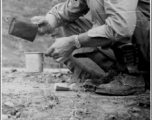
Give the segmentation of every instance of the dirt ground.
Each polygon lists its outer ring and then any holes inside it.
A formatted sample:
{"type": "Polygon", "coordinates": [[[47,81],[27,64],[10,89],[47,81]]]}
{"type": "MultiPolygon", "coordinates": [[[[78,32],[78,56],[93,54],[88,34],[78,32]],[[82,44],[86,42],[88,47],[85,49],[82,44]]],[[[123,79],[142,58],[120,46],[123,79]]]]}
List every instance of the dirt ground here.
{"type": "Polygon", "coordinates": [[[59,70],[52,70],[50,71],[46,70],[41,73],[26,73],[25,70],[13,69],[7,69],[3,68],[2,71],[2,119],[5,120],[150,120],[150,101],[149,90],[144,94],[133,96],[105,96],[99,95],[92,93],[80,91],[54,91],[54,84],[57,83],[69,82],[71,74],[67,70],[63,71],[59,70]]]}

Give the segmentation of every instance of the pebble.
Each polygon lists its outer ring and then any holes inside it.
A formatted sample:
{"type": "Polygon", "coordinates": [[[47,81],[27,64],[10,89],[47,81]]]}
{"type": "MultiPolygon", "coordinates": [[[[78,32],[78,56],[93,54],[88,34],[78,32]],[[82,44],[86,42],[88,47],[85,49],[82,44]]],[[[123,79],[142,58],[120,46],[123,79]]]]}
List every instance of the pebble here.
{"type": "Polygon", "coordinates": [[[6,102],[3,104],[9,107],[15,107],[15,105],[11,102],[6,102]]]}
{"type": "Polygon", "coordinates": [[[69,78],[69,76],[68,75],[64,75],[61,77],[65,80],[69,78]]]}
{"type": "Polygon", "coordinates": [[[68,120],[79,120],[79,118],[73,117],[74,116],[70,117],[70,119],[68,120]]]}
{"type": "Polygon", "coordinates": [[[17,72],[17,70],[15,69],[11,69],[12,74],[13,72],[17,72]]]}
{"type": "Polygon", "coordinates": [[[2,120],[5,120],[9,118],[8,115],[3,115],[1,116],[2,120]]]}
{"type": "Polygon", "coordinates": [[[74,91],[78,91],[82,90],[81,85],[80,83],[74,83],[70,85],[70,90],[74,91]]]}
{"type": "Polygon", "coordinates": [[[24,74],[23,77],[26,78],[31,76],[27,74],[24,74]]]}
{"type": "Polygon", "coordinates": [[[40,88],[40,87],[36,85],[34,86],[32,87],[34,88],[40,88]]]}
{"type": "Polygon", "coordinates": [[[62,76],[64,74],[60,73],[52,73],[51,76],[53,77],[57,77],[58,78],[62,76]]]}
{"type": "Polygon", "coordinates": [[[109,120],[118,120],[117,116],[112,114],[109,115],[104,119],[109,120]]]}
{"type": "Polygon", "coordinates": [[[62,75],[62,73],[58,73],[54,76],[59,77],[63,76],[62,75]]]}
{"type": "Polygon", "coordinates": [[[48,83],[54,83],[53,79],[55,78],[49,77],[46,78],[46,83],[50,84],[48,83]]]}
{"type": "Polygon", "coordinates": [[[138,107],[132,107],[132,111],[135,112],[140,112],[142,110],[138,107]]]}
{"type": "Polygon", "coordinates": [[[30,79],[35,79],[37,77],[35,76],[30,76],[30,79]]]}
{"type": "Polygon", "coordinates": [[[56,120],[62,120],[62,119],[58,117],[56,118],[54,119],[56,120]]]}
{"type": "Polygon", "coordinates": [[[71,83],[72,81],[70,77],[66,80],[67,83],[71,83]]]}
{"type": "Polygon", "coordinates": [[[19,118],[21,116],[21,112],[17,112],[16,114],[16,118],[19,118]]]}
{"type": "Polygon", "coordinates": [[[27,111],[23,111],[21,115],[19,115],[23,118],[27,118],[29,116],[29,112],[27,111]]]}

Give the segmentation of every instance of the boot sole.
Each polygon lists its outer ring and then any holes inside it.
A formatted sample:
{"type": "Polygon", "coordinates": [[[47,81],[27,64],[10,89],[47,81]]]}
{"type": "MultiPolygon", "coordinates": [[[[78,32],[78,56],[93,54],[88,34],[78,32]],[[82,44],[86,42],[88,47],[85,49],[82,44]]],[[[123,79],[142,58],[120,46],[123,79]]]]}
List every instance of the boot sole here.
{"type": "Polygon", "coordinates": [[[142,87],[138,88],[134,88],[124,91],[116,90],[108,89],[110,90],[105,89],[101,89],[97,88],[95,91],[95,93],[99,94],[108,95],[115,95],[120,96],[118,95],[122,96],[133,95],[137,95],[145,92],[146,91],[145,87],[142,87]]]}

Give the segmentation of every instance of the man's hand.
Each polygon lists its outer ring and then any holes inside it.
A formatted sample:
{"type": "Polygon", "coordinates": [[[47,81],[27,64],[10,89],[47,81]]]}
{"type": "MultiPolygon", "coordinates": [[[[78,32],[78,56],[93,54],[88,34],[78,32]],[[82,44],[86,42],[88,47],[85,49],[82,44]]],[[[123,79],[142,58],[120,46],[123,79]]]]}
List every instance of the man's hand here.
{"type": "Polygon", "coordinates": [[[56,39],[54,43],[55,44],[51,44],[53,45],[46,51],[45,55],[48,56],[52,57],[58,62],[65,62],[72,53],[76,48],[75,45],[74,36],[69,36],[71,37],[65,37],[56,39]]]}
{"type": "Polygon", "coordinates": [[[31,22],[34,24],[38,24],[37,25],[44,23],[42,22],[46,22],[45,17],[46,16],[35,16],[31,18],[31,22]]]}
{"type": "Polygon", "coordinates": [[[38,26],[38,35],[42,35],[49,34],[53,32],[53,28],[51,28],[50,24],[47,22],[49,21],[47,21],[45,16],[36,16],[32,18],[31,17],[31,21],[33,24],[37,24],[38,26]]]}

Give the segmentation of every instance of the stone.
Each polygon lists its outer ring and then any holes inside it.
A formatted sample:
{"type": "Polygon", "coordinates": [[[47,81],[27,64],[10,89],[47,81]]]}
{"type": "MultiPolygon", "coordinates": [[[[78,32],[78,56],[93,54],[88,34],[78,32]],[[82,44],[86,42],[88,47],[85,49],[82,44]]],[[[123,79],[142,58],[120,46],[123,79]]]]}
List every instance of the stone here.
{"type": "Polygon", "coordinates": [[[1,116],[2,120],[7,120],[9,118],[8,115],[3,115],[1,116]]]}
{"type": "Polygon", "coordinates": [[[80,83],[74,83],[70,85],[70,90],[73,91],[79,91],[83,90],[81,86],[83,85],[80,83]]]}
{"type": "Polygon", "coordinates": [[[17,70],[15,69],[11,69],[12,74],[13,72],[17,72],[17,70]]]}
{"type": "Polygon", "coordinates": [[[9,107],[15,107],[15,105],[11,102],[6,102],[3,104],[9,107]]]}

